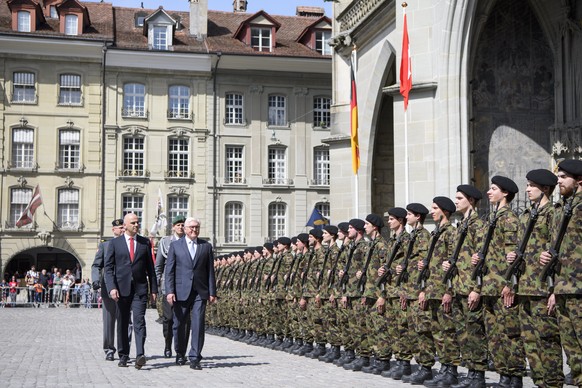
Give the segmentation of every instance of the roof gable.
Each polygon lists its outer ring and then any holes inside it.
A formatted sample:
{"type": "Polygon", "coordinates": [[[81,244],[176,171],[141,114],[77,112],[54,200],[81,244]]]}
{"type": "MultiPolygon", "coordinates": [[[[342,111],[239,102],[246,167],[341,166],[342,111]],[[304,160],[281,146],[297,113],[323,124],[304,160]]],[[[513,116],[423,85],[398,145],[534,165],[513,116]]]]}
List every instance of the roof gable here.
{"type": "Polygon", "coordinates": [[[324,16],[317,19],[311,24],[304,29],[299,36],[296,41],[301,42],[306,35],[311,31],[315,29],[331,29],[331,20],[326,16],[324,16]]]}
{"type": "Polygon", "coordinates": [[[86,6],[82,5],[79,1],[75,0],[65,0],[56,6],[59,15],[67,11],[72,12],[70,11],[74,11],[77,13],[82,13],[83,17],[83,25],[88,27],[91,23],[88,11],[86,6]]]}
{"type": "Polygon", "coordinates": [[[233,36],[233,37],[240,40],[240,36],[247,26],[253,24],[257,24],[266,25],[274,27],[276,32],[282,25],[275,19],[263,10],[261,10],[242,21],[233,36]]]}
{"type": "Polygon", "coordinates": [[[144,19],[144,25],[149,23],[153,23],[163,25],[176,25],[177,21],[173,18],[160,6],[158,9],[144,19]]]}

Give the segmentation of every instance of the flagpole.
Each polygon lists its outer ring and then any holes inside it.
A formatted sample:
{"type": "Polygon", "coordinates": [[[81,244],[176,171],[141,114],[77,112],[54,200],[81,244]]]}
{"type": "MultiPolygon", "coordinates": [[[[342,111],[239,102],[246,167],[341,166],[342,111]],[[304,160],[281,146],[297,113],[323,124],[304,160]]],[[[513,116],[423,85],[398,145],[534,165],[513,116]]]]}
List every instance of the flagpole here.
{"type": "Polygon", "coordinates": [[[407,23],[406,16],[406,12],[407,2],[402,2],[403,14],[403,45],[400,74],[400,91],[404,98],[404,145],[405,173],[404,178],[405,182],[405,202],[406,204],[410,203],[409,192],[409,183],[410,179],[409,174],[409,161],[408,138],[408,95],[412,86],[412,81],[409,44],[407,23]]]}
{"type": "MultiPolygon", "coordinates": [[[[359,159],[358,162],[358,168],[354,175],[354,188],[355,192],[354,199],[354,218],[358,218],[359,210],[359,181],[358,177],[359,167],[359,159]]],[[[351,60],[353,68],[354,78],[356,81],[357,77],[357,54],[356,47],[354,44],[354,48],[352,52],[352,56],[351,60]]],[[[359,147],[359,140],[358,142],[358,149],[359,147]]],[[[357,106],[357,100],[356,103],[357,106]]],[[[359,122],[358,125],[359,127],[359,122]]],[[[358,136],[359,138],[359,133],[358,136]]]]}

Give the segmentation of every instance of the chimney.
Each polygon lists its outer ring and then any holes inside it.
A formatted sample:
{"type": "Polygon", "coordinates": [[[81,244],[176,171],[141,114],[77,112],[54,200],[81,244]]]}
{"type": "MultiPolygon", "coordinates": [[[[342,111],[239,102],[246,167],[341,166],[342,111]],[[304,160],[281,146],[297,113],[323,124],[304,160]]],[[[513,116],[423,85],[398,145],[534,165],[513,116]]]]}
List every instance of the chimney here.
{"type": "Polygon", "coordinates": [[[208,0],[189,0],[190,4],[190,20],[189,27],[191,36],[195,36],[198,40],[202,40],[206,38],[207,34],[208,16],[208,0]]]}
{"type": "Polygon", "coordinates": [[[237,13],[238,12],[242,13],[247,12],[247,5],[248,5],[246,0],[233,0],[233,12],[237,13]]]}
{"type": "Polygon", "coordinates": [[[325,9],[321,7],[303,6],[297,6],[296,9],[296,16],[307,17],[314,17],[318,18],[324,16],[325,12],[325,9]]]}

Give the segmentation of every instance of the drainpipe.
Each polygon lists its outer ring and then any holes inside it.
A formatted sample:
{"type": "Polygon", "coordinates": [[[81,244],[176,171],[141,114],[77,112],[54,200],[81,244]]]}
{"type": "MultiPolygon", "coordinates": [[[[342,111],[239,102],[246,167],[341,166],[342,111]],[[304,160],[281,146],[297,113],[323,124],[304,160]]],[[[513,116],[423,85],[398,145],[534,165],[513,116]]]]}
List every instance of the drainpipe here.
{"type": "Polygon", "coordinates": [[[217,105],[217,83],[218,67],[222,54],[220,51],[216,52],[217,59],[212,74],[213,72],[213,188],[212,192],[213,198],[213,210],[212,243],[214,248],[216,249],[217,223],[218,200],[217,183],[217,162],[218,164],[217,155],[218,140],[217,127],[218,114],[217,105]]]}
{"type": "Polygon", "coordinates": [[[99,235],[102,239],[104,232],[105,214],[105,179],[106,157],[105,148],[106,136],[105,132],[106,110],[107,109],[106,102],[106,65],[107,43],[104,43],[102,50],[102,104],[101,102],[102,109],[102,123],[101,146],[101,199],[100,203],[101,221],[99,229],[99,235]]]}

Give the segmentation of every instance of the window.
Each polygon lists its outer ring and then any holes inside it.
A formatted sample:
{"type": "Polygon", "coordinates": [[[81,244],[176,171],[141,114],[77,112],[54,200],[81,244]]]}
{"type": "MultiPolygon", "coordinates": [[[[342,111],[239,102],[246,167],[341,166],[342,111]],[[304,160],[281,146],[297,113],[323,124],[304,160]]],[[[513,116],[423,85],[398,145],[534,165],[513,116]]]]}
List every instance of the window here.
{"type": "Polygon", "coordinates": [[[138,137],[123,137],[123,176],[144,176],[144,138],[138,137]]]}
{"type": "Polygon", "coordinates": [[[264,28],[258,27],[251,27],[251,47],[258,51],[272,51],[272,47],[271,32],[273,30],[269,27],[264,28]]]}
{"type": "Polygon", "coordinates": [[[271,203],[268,208],[268,233],[269,239],[275,239],[286,235],[286,203],[271,203]]]}
{"type": "Polygon", "coordinates": [[[243,175],[243,146],[226,146],[226,162],[225,183],[246,183],[243,175]]]}
{"type": "Polygon", "coordinates": [[[331,118],[330,111],[331,99],[326,97],[314,97],[313,116],[313,121],[314,127],[324,128],[328,128],[330,126],[331,118]]]}
{"type": "Polygon", "coordinates": [[[243,232],[243,207],[241,203],[235,202],[227,202],[225,209],[225,243],[244,243],[243,232]]]}
{"type": "Polygon", "coordinates": [[[330,207],[329,203],[325,203],[321,202],[315,205],[316,210],[324,217],[329,220],[330,216],[330,207]]]}
{"type": "Polygon", "coordinates": [[[64,105],[80,105],[82,101],[81,92],[81,76],[77,75],[69,74],[60,74],[59,104],[64,105]]]}
{"type": "MultiPolygon", "coordinates": [[[[31,199],[33,190],[29,188],[12,188],[11,191],[10,214],[10,217],[8,221],[9,226],[14,227],[31,199]]],[[[23,225],[23,228],[30,228],[33,224],[23,225]]]]}
{"type": "Polygon", "coordinates": [[[58,192],[58,218],[57,220],[59,228],[68,229],[75,229],[79,228],[79,190],[75,189],[60,189],[58,192]]]}
{"type": "Polygon", "coordinates": [[[127,213],[132,213],[136,214],[140,223],[142,222],[143,204],[143,197],[134,195],[124,195],[122,199],[122,205],[123,207],[122,212],[123,218],[127,213]]]}
{"type": "Polygon", "coordinates": [[[177,85],[169,87],[169,105],[168,109],[169,113],[167,117],[177,119],[188,119],[190,115],[189,113],[190,95],[190,87],[177,85]]]}
{"type": "Polygon", "coordinates": [[[189,169],[189,146],[188,139],[169,139],[168,152],[168,177],[187,177],[189,169]]]}
{"type": "Polygon", "coordinates": [[[234,93],[226,94],[225,121],[225,124],[229,124],[240,125],[244,124],[243,107],[243,95],[234,93]]]}
{"type": "Polygon", "coordinates": [[[315,148],[314,153],[314,180],[313,184],[318,185],[330,185],[330,173],[329,148],[315,148]]]}
{"type": "Polygon", "coordinates": [[[286,97],[278,95],[271,95],[268,99],[268,125],[275,126],[287,126],[286,111],[286,97]]]}
{"type": "Polygon", "coordinates": [[[50,18],[53,19],[58,19],[58,13],[55,5],[51,5],[50,8],[50,18]]]}
{"type": "Polygon", "coordinates": [[[331,45],[330,47],[327,41],[331,38],[331,31],[316,31],[315,35],[316,39],[316,42],[315,47],[316,51],[323,55],[330,55],[332,54],[331,45]]]}
{"type": "Polygon", "coordinates": [[[137,15],[135,19],[135,26],[138,27],[142,27],[144,26],[145,16],[143,15],[137,15]]]}
{"type": "Polygon", "coordinates": [[[20,32],[31,32],[31,19],[30,12],[24,11],[18,11],[17,14],[17,31],[20,32]]]}
{"type": "Polygon", "coordinates": [[[124,84],[124,98],[122,115],[126,117],[146,117],[145,108],[145,86],[141,84],[134,83],[124,84]]]}
{"type": "Polygon", "coordinates": [[[78,35],[78,16],[76,15],[66,15],[65,18],[65,35],[78,35]]]}
{"type": "Polygon", "coordinates": [[[163,26],[154,26],[153,29],[153,36],[152,45],[153,49],[160,50],[167,50],[168,48],[167,33],[167,27],[163,26]]]}
{"type": "Polygon", "coordinates": [[[268,154],[268,183],[273,184],[287,184],[286,157],[286,149],[281,147],[269,147],[268,154]]]}
{"type": "Polygon", "coordinates": [[[34,168],[34,133],[33,129],[19,128],[13,130],[12,147],[12,159],[11,164],[13,168],[34,168]]]}
{"type": "Polygon", "coordinates": [[[13,75],[13,89],[12,102],[27,103],[32,103],[36,102],[35,74],[28,72],[15,72],[13,75]]]}
{"type": "Polygon", "coordinates": [[[169,196],[168,199],[168,220],[172,220],[176,217],[181,215],[187,217],[189,208],[188,203],[188,196],[169,196]]]}
{"type": "Polygon", "coordinates": [[[80,169],[80,131],[74,130],[61,130],[59,133],[59,169],[80,169]]]}

